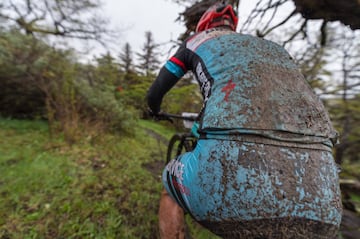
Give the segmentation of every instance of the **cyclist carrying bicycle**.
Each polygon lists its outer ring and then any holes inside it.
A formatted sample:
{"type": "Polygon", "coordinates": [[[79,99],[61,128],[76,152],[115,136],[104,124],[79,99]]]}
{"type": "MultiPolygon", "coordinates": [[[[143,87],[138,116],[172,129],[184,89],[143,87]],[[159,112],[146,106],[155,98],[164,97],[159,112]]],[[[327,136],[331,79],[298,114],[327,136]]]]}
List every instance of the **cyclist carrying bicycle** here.
{"type": "Polygon", "coordinates": [[[263,39],[235,32],[238,20],[237,15],[231,6],[218,2],[207,10],[198,23],[195,34],[186,40],[166,63],[148,92],[147,97],[149,107],[154,116],[158,115],[163,97],[188,70],[194,72],[204,99],[203,107],[200,113],[199,130],[200,137],[194,150],[184,154],[169,163],[163,171],[163,183],[165,187],[161,195],[159,213],[160,238],[182,238],[184,226],[184,211],[190,214],[194,219],[214,233],[224,238],[271,238],[276,239],[296,238],[327,239],[335,237],[340,224],[342,211],[337,168],[332,155],[332,149],[337,137],[324,106],[312,90],[287,52],[277,44],[263,39]]]}

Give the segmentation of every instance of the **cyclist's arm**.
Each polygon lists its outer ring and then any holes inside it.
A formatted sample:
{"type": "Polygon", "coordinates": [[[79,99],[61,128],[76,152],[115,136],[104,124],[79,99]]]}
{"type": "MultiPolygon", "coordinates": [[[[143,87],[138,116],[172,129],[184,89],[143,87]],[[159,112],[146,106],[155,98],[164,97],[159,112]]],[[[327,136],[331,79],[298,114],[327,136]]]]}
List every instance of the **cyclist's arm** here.
{"type": "Polygon", "coordinates": [[[179,48],[175,54],[170,58],[162,68],[159,73],[156,79],[152,85],[149,89],[147,95],[147,99],[148,105],[152,112],[156,114],[160,111],[160,107],[162,100],[164,96],[177,82],[187,71],[186,62],[185,58],[187,53],[185,42],[179,48]]]}
{"type": "Polygon", "coordinates": [[[158,76],[147,92],[147,102],[149,107],[152,111],[155,114],[159,112],[161,103],[164,96],[177,82],[180,79],[164,67],[160,70],[160,71],[158,76]]]}

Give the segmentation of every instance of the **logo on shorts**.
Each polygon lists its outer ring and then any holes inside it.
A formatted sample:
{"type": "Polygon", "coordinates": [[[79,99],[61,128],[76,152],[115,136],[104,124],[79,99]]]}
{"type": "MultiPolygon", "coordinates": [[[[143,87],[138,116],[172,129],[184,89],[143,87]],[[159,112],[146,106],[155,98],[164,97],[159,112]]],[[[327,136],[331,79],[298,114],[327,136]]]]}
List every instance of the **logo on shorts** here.
{"type": "Polygon", "coordinates": [[[173,159],[167,164],[166,169],[168,172],[169,170],[169,173],[175,176],[180,180],[182,181],[183,179],[184,168],[184,164],[177,160],[173,159]]]}
{"type": "Polygon", "coordinates": [[[185,186],[179,183],[178,183],[173,177],[172,182],[175,188],[181,192],[183,194],[190,195],[190,190],[185,186]]]}

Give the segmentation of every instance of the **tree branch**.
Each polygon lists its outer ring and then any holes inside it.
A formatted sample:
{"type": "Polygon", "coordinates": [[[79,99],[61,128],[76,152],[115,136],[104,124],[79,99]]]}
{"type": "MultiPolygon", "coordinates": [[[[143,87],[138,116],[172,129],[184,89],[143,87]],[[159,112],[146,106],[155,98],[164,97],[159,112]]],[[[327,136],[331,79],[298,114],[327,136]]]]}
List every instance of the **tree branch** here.
{"type": "Polygon", "coordinates": [[[306,31],[304,30],[306,27],[308,20],[305,19],[302,24],[300,28],[290,36],[287,40],[283,41],[283,46],[284,46],[293,40],[296,36],[302,32],[304,35],[305,37],[306,35],[306,31]]]}
{"type": "MultiPolygon", "coordinates": [[[[258,35],[259,37],[263,37],[267,35],[275,29],[283,25],[291,19],[296,13],[295,9],[294,11],[290,13],[290,15],[276,25],[270,28],[265,32],[263,33],[259,33],[258,35]]],[[[268,24],[270,22],[269,20],[268,24]]],[[[275,14],[275,11],[274,12],[275,14]]]]}

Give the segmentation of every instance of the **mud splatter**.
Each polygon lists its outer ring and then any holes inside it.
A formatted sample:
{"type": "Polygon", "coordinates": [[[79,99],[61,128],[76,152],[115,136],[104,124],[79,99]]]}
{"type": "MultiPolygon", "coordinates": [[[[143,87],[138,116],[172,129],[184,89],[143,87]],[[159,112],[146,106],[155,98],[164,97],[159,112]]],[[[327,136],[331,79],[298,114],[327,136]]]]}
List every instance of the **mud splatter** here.
{"type": "Polygon", "coordinates": [[[242,238],[251,239],[328,239],[336,239],[338,228],[331,224],[325,224],[321,222],[296,218],[274,218],[272,219],[266,219],[247,221],[232,221],[216,222],[216,223],[204,221],[199,223],[214,233],[226,239],[242,238]]]}

